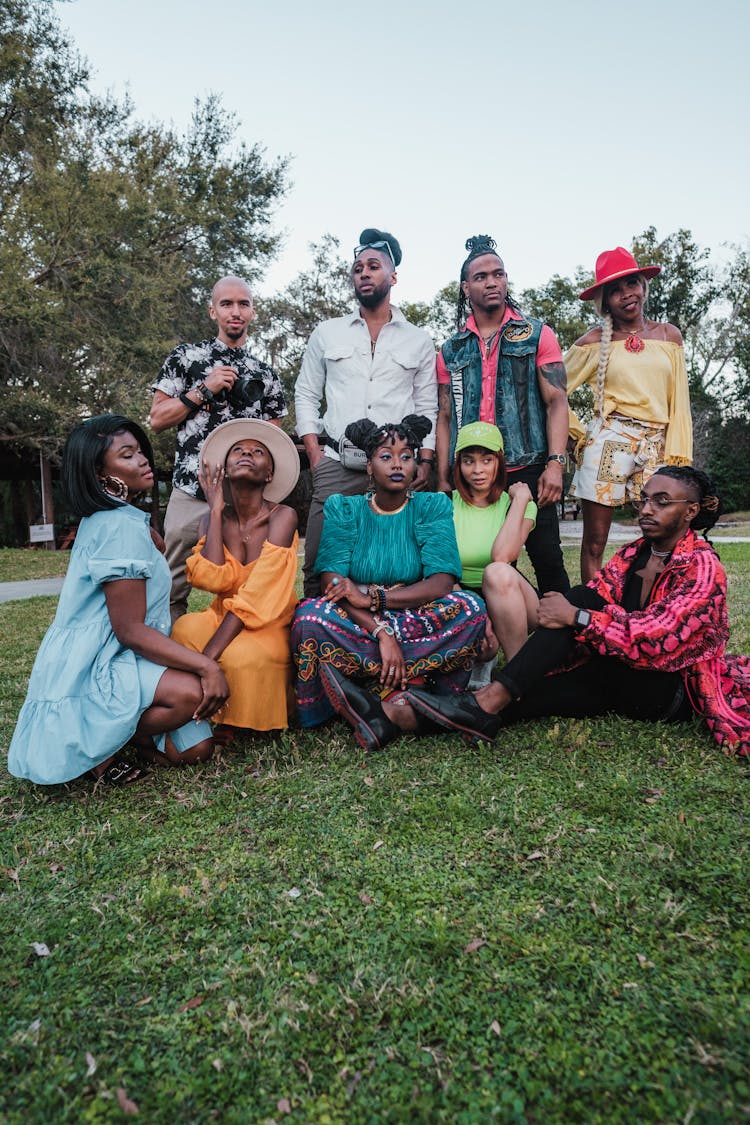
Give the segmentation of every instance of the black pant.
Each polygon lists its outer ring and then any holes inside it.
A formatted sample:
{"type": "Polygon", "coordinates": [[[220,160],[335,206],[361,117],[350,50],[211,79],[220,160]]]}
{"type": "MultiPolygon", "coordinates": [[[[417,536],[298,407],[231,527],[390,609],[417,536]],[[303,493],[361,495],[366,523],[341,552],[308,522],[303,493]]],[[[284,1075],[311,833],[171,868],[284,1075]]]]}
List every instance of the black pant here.
{"type": "MultiPolygon", "coordinates": [[[[646,669],[634,669],[614,657],[593,656],[587,663],[570,671],[550,676],[545,674],[562,664],[573,648],[576,637],[574,628],[539,628],[513,658],[495,676],[513,694],[514,700],[503,712],[503,721],[508,723],[545,716],[588,717],[609,713],[646,721],[685,720],[693,713],[680,674],[646,669]]],[[[579,586],[568,591],[566,597],[574,606],[596,610],[607,603],[589,587],[579,586]]]]}
{"type": "MultiPolygon", "coordinates": [[[[527,538],[525,547],[535,573],[537,586],[540,594],[550,591],[567,592],[571,586],[564,564],[560,541],[557,505],[553,503],[538,509],[536,525],[527,538]]],[[[537,500],[539,479],[547,465],[535,465],[508,471],[508,485],[518,482],[526,483],[530,487],[534,500],[537,500]]]]}

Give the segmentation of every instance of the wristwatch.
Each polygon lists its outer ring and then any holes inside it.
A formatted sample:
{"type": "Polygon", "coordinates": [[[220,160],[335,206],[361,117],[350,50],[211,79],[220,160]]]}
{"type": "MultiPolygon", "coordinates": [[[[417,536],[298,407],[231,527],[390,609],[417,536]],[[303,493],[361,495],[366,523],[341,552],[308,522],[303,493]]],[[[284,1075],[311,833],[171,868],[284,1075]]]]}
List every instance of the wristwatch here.
{"type": "Polygon", "coordinates": [[[589,611],[582,608],[576,610],[574,618],[574,626],[579,629],[585,629],[590,623],[591,619],[591,615],[589,611]]]}
{"type": "Polygon", "coordinates": [[[567,464],[567,456],[564,454],[550,454],[547,458],[547,462],[553,461],[558,463],[565,467],[567,464]]]}

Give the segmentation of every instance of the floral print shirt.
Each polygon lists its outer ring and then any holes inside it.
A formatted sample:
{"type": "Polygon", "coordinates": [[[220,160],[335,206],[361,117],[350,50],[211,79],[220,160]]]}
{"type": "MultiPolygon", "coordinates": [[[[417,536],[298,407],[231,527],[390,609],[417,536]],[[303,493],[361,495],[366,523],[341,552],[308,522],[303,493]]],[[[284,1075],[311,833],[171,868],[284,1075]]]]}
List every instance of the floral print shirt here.
{"type": "Polygon", "coordinates": [[[234,350],[216,338],[195,344],[182,343],[168,355],[152,388],[172,397],[178,397],[195,387],[216,365],[228,365],[238,370],[238,379],[229,399],[208,403],[177,425],[173,486],[196,498],[204,499],[197,480],[200,450],[205,439],[211,431],[224,422],[237,418],[255,418],[267,421],[285,416],[287,410],[281,381],[271,367],[251,356],[246,345],[234,350]],[[239,396],[240,386],[244,386],[244,403],[239,396]]]}

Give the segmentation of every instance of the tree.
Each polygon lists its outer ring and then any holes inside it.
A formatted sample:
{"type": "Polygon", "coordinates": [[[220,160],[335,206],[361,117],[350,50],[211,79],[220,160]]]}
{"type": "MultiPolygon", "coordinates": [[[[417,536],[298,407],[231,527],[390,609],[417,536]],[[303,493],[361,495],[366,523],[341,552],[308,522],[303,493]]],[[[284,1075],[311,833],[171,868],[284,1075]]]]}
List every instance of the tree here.
{"type": "Polygon", "coordinates": [[[167,351],[180,339],[206,333],[206,299],[216,278],[231,271],[253,279],[275,251],[277,238],[270,229],[273,208],[287,187],[285,161],[267,163],[260,147],[234,146],[235,124],[215,96],[196,104],[192,122],[184,137],[161,125],[143,126],[133,120],[131,106],[91,97],[86,88],[87,73],[52,16],[50,0],[17,0],[5,5],[0,26],[0,165],[6,173],[0,218],[0,371],[5,403],[0,440],[18,449],[57,452],[74,422],[84,415],[113,410],[144,420],[150,398],[150,386],[167,351]]]}
{"type": "Polygon", "coordinates": [[[309,244],[312,263],[309,269],[303,270],[282,292],[257,302],[258,313],[253,332],[268,359],[283,381],[290,408],[293,412],[294,385],[309,336],[321,321],[349,313],[353,305],[353,294],[349,264],[340,257],[338,239],[326,233],[319,242],[309,244]]]}
{"type": "Polygon", "coordinates": [[[599,321],[593,306],[580,300],[578,295],[589,283],[587,275],[580,266],[572,279],[555,274],[545,285],[524,290],[521,295],[520,304],[525,312],[544,321],[553,329],[564,351],[599,321]]]}

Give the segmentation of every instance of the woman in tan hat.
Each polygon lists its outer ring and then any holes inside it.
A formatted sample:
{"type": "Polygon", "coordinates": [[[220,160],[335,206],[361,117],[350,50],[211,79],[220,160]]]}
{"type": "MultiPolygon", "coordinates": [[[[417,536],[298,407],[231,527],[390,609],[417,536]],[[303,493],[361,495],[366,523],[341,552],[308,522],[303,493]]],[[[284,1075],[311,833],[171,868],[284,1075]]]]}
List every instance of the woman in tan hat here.
{"type": "Polygon", "coordinates": [[[569,493],[582,501],[584,531],[581,550],[581,579],[587,583],[601,567],[615,507],[639,498],[642,486],[661,465],[690,465],[692,458],[692,426],[687,377],[681,333],[674,325],[652,321],[644,315],[649,280],[661,271],[657,265],[640,267],[631,253],[621,246],[600,254],[596,262],[595,283],[580,294],[580,300],[592,300],[603,322],[576,341],[565,356],[568,395],[587,382],[594,392],[594,416],[586,430],[572,410],[570,432],[576,443],[577,468],[569,493]]]}
{"type": "Polygon", "coordinates": [[[212,657],[222,668],[230,687],[230,699],[212,718],[225,727],[268,731],[288,727],[288,694],[291,684],[290,623],[297,599],[294,590],[297,566],[297,516],[291,507],[278,503],[292,491],[299,476],[299,458],[292,440],[276,426],[260,420],[236,419],[218,426],[203,443],[199,479],[210,509],[201,526],[202,537],[187,562],[189,584],[216,594],[211,606],[203,612],[186,614],[175,622],[171,636],[181,644],[212,657]]]}

